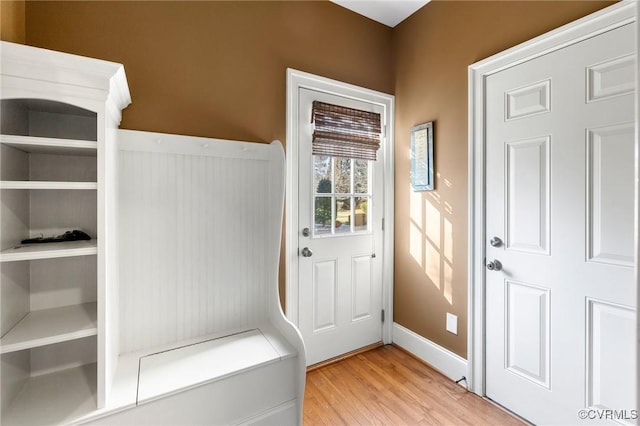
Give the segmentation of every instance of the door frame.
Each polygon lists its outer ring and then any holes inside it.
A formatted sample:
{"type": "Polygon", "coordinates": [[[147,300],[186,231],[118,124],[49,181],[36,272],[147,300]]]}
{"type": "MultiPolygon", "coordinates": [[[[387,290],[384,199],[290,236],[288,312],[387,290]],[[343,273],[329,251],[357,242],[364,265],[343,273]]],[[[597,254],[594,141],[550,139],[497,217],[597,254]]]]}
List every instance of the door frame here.
{"type": "Polygon", "coordinates": [[[298,238],[299,234],[298,213],[298,137],[298,120],[299,90],[303,88],[354,99],[383,106],[388,119],[386,130],[386,139],[379,152],[383,162],[384,175],[383,192],[383,213],[384,223],[382,267],[382,308],[385,312],[385,319],[382,325],[382,342],[387,344],[392,342],[393,306],[393,270],[394,248],[394,138],[395,96],[300,71],[287,68],[287,91],[286,168],[285,227],[285,286],[286,290],[285,313],[288,319],[297,326],[299,322],[299,313],[298,238]]]}
{"type": "MultiPolygon", "coordinates": [[[[468,192],[468,322],[468,352],[467,375],[469,390],[481,396],[485,396],[485,265],[485,154],[486,150],[485,129],[485,98],[487,77],[498,72],[555,51],[597,35],[636,21],[637,9],[635,1],[622,1],[568,24],[469,66],[468,73],[468,167],[469,171],[468,192]]],[[[635,184],[636,225],[638,222],[638,178],[635,184]]],[[[638,173],[638,161],[639,143],[636,137],[636,176],[638,173]]],[[[638,128],[638,108],[636,104],[636,131],[638,128]]],[[[638,225],[634,233],[638,242],[638,225]]],[[[640,280],[636,266],[636,278],[640,280]]]]}

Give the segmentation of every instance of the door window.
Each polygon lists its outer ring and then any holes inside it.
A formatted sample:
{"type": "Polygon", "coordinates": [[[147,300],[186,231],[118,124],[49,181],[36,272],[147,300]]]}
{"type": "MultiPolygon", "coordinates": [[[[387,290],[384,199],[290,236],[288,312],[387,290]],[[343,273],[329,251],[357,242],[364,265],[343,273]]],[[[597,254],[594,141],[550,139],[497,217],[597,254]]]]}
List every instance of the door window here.
{"type": "Polygon", "coordinates": [[[313,155],[314,195],[314,236],[328,236],[358,234],[370,232],[369,224],[372,199],[370,187],[370,176],[371,170],[370,161],[358,159],[318,155],[313,155]]]}

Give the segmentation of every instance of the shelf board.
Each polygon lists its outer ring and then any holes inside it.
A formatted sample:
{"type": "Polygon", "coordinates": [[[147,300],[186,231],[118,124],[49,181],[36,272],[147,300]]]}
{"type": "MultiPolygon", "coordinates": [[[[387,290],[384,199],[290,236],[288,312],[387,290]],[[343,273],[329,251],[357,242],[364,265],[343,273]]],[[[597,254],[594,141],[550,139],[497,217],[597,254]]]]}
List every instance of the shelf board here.
{"type": "Polygon", "coordinates": [[[97,404],[96,391],[97,369],[96,364],[88,364],[83,366],[67,369],[49,374],[29,378],[18,393],[16,397],[2,413],[2,425],[33,425],[56,424],[68,424],[96,410],[97,404]]]}
{"type": "Polygon", "coordinates": [[[49,181],[0,181],[0,189],[29,189],[52,190],[97,190],[97,182],[71,182],[49,181]]]}
{"type": "Polygon", "coordinates": [[[97,254],[97,240],[91,240],[74,241],[51,243],[43,243],[19,245],[15,247],[4,250],[0,252],[0,262],[18,261],[44,259],[92,255],[97,254]]]}
{"type": "Polygon", "coordinates": [[[0,143],[30,153],[65,155],[73,155],[96,156],[97,152],[97,141],[63,139],[29,136],[9,135],[2,134],[0,137],[0,143]]]}
{"type": "Polygon", "coordinates": [[[0,339],[0,350],[1,354],[82,338],[97,335],[97,310],[96,303],[87,303],[83,304],[30,312],[0,339]]]}

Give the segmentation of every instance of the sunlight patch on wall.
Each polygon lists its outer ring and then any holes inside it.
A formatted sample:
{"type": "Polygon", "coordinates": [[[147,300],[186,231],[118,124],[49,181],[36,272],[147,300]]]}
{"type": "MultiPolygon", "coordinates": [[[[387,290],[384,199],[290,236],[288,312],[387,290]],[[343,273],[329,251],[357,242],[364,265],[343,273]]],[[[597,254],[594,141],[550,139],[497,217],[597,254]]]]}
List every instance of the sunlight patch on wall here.
{"type": "Polygon", "coordinates": [[[422,232],[420,228],[412,221],[410,221],[410,226],[409,230],[410,234],[409,236],[410,244],[409,250],[412,257],[421,268],[423,264],[422,261],[422,232]]]}
{"type": "Polygon", "coordinates": [[[453,271],[452,266],[445,261],[443,264],[444,268],[444,285],[443,294],[445,298],[450,305],[453,305],[453,271]]]}
{"type": "Polygon", "coordinates": [[[443,252],[445,260],[446,261],[451,264],[453,263],[453,227],[451,222],[446,218],[444,218],[444,239],[443,237],[444,243],[443,252]]]}
{"type": "Polygon", "coordinates": [[[426,236],[435,247],[439,249],[440,247],[440,213],[436,207],[427,199],[425,202],[425,220],[426,236]]]}
{"type": "Polygon", "coordinates": [[[440,254],[437,248],[435,247],[427,240],[427,243],[425,249],[425,272],[427,276],[438,289],[442,288],[441,287],[440,282],[440,254]]]}
{"type": "Polygon", "coordinates": [[[422,231],[423,216],[422,207],[422,197],[420,192],[414,192],[411,188],[410,193],[410,217],[413,222],[419,227],[420,231],[422,231]]]}

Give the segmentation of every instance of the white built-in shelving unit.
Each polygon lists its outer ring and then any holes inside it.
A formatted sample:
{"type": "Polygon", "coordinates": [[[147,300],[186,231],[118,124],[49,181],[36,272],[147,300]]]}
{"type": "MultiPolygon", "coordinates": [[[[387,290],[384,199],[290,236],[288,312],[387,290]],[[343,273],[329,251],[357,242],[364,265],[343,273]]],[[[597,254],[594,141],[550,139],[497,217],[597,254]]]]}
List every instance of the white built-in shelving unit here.
{"type": "Polygon", "coordinates": [[[98,425],[217,424],[301,424],[306,362],[301,334],[283,315],[278,296],[278,272],[284,192],[284,152],[281,143],[263,144],[134,131],[118,130],[122,110],[130,101],[123,65],[0,41],[1,78],[0,85],[0,385],[2,425],[86,424],[98,425]],[[90,240],[36,244],[21,244],[25,238],[59,235],[76,228],[90,235],[90,240]]]}
{"type": "Polygon", "coordinates": [[[0,100],[0,304],[1,404],[2,424],[52,424],[67,423],[94,411],[104,404],[107,364],[100,354],[105,344],[107,325],[104,320],[106,301],[104,297],[110,247],[107,229],[110,214],[107,201],[116,186],[107,178],[108,156],[116,150],[113,133],[120,121],[120,111],[131,102],[122,65],[9,43],[2,42],[0,53],[2,62],[0,100]],[[21,244],[25,238],[56,236],[75,229],[83,230],[92,240],[34,244],[21,244]]]}

